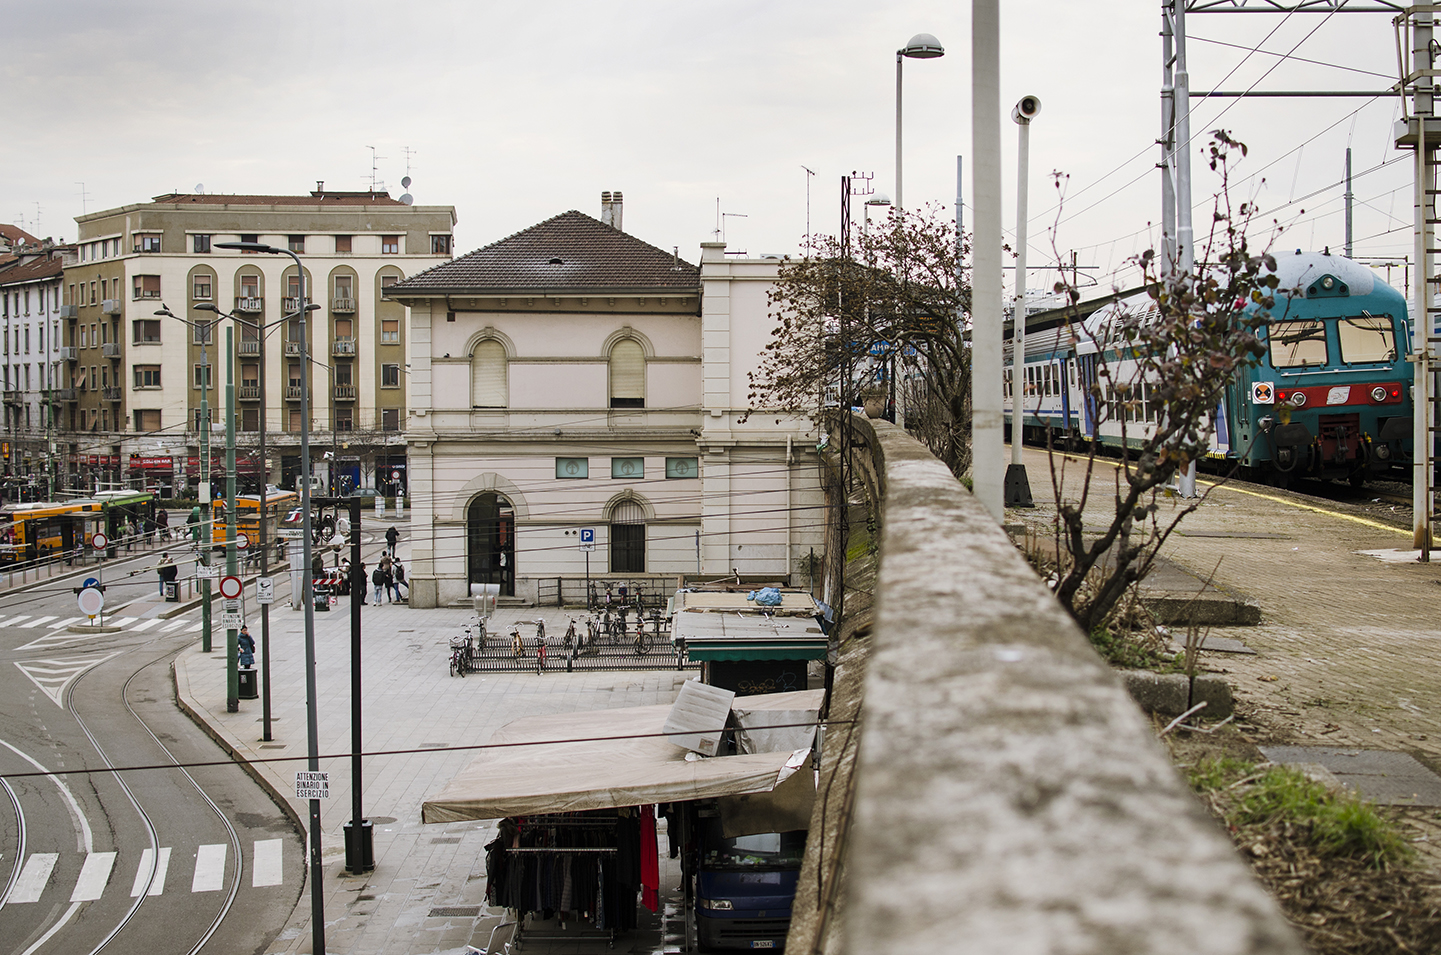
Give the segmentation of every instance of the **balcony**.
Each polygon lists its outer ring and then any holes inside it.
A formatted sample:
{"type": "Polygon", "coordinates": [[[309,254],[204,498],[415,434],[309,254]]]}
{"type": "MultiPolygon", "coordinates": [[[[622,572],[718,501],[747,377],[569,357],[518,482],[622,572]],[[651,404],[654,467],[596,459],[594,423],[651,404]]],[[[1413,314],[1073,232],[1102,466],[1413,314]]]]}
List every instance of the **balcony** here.
{"type": "Polygon", "coordinates": [[[352,313],[356,311],[356,301],[352,298],[333,298],[331,302],[331,311],[334,313],[352,313]]]}
{"type": "Polygon", "coordinates": [[[68,361],[79,361],[79,349],[74,346],[61,346],[58,350],[60,360],[68,361]]]}
{"type": "Polygon", "coordinates": [[[352,356],[356,354],[356,343],[354,338],[336,338],[332,344],[332,354],[336,356],[352,356]]]}
{"type": "Polygon", "coordinates": [[[284,354],[287,356],[298,356],[302,354],[302,343],[297,341],[286,341],[284,344],[284,354]]]}
{"type": "Polygon", "coordinates": [[[101,303],[101,310],[103,314],[110,315],[121,315],[123,311],[123,302],[119,299],[104,299],[101,303]]]}
{"type": "Polygon", "coordinates": [[[243,356],[255,356],[260,354],[260,341],[257,339],[246,339],[242,338],[238,343],[238,353],[243,356]]]}
{"type": "Polygon", "coordinates": [[[23,392],[15,389],[4,389],[3,400],[5,404],[9,404],[18,405],[23,403],[23,392]]]}
{"type": "Polygon", "coordinates": [[[284,314],[290,314],[299,312],[300,308],[300,301],[299,297],[292,296],[284,297],[282,302],[284,314]]]}
{"type": "Polygon", "coordinates": [[[59,317],[66,319],[74,319],[79,317],[79,306],[72,304],[60,306],[59,317]]]}
{"type": "Polygon", "coordinates": [[[102,400],[116,402],[123,400],[123,389],[118,386],[108,386],[101,389],[101,396],[102,400]]]}
{"type": "Polygon", "coordinates": [[[355,400],[357,396],[357,387],[353,384],[337,384],[333,386],[333,392],[335,400],[355,400]]]}
{"type": "Polygon", "coordinates": [[[245,385],[243,384],[237,387],[237,396],[240,401],[258,401],[261,396],[261,388],[257,385],[245,385]]]}
{"type": "Polygon", "coordinates": [[[303,388],[298,385],[287,385],[286,390],[285,397],[287,401],[298,401],[302,399],[303,393],[303,388]]]}
{"type": "Polygon", "coordinates": [[[105,358],[118,359],[122,357],[121,345],[117,342],[109,342],[102,345],[102,353],[105,358]]]}
{"type": "Polygon", "coordinates": [[[263,309],[263,300],[258,297],[240,297],[236,299],[235,307],[235,311],[247,313],[260,313],[263,309]]]}
{"type": "Polygon", "coordinates": [[[71,386],[64,388],[59,388],[52,391],[53,400],[64,402],[73,402],[77,400],[77,390],[71,386]]]}

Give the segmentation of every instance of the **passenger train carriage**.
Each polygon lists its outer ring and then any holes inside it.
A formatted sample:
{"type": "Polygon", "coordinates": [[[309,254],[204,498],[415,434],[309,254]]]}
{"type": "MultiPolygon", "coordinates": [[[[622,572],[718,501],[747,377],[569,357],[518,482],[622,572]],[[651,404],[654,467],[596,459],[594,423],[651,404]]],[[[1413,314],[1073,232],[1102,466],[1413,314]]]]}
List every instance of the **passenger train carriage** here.
{"type": "MultiPolygon", "coordinates": [[[[1276,256],[1280,285],[1268,321],[1258,331],[1267,351],[1257,364],[1240,369],[1227,387],[1213,422],[1209,457],[1240,465],[1251,474],[1281,483],[1303,476],[1348,480],[1356,484],[1410,463],[1412,444],[1411,366],[1407,361],[1409,330],[1405,298],[1363,266],[1338,255],[1298,252],[1276,256]]],[[[1156,308],[1145,294],[1104,306],[1086,319],[1079,335],[1066,326],[1027,334],[1022,382],[1015,382],[1008,345],[1004,378],[1006,423],[1012,425],[1014,394],[1021,392],[1024,438],[1043,441],[1048,430],[1057,442],[1098,441],[1114,447],[1124,441],[1137,445],[1154,425],[1160,408],[1149,400],[1150,382],[1138,381],[1138,361],[1106,338],[1118,315],[1156,308]],[[1114,414],[1101,413],[1111,398],[1111,382],[1129,383],[1138,391],[1134,405],[1114,414]],[[1101,385],[1100,399],[1090,393],[1093,382],[1101,385]]]]}

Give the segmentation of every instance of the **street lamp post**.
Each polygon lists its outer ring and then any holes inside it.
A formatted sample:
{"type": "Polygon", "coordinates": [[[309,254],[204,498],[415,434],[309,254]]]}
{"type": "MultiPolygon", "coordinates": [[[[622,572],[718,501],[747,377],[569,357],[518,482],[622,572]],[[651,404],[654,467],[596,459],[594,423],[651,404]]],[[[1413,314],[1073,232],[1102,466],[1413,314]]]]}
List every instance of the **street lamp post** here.
{"type": "MultiPolygon", "coordinates": [[[[256,330],[258,345],[259,376],[258,449],[261,465],[261,478],[258,544],[260,551],[260,575],[269,578],[268,504],[269,466],[267,453],[266,408],[266,366],[265,339],[269,329],[293,318],[299,312],[286,315],[268,324],[247,320],[234,313],[225,313],[211,302],[197,304],[196,309],[215,313],[218,317],[229,319],[256,330]]],[[[270,647],[269,604],[262,603],[261,607],[262,703],[262,740],[268,742],[273,740],[270,677],[270,647]]]]}
{"type": "Polygon", "coordinates": [[[1026,329],[1026,288],[1029,134],[1030,121],[1040,112],[1040,99],[1033,95],[1021,97],[1012,113],[1012,119],[1019,126],[1016,240],[1015,296],[1013,331],[1011,462],[1005,475],[1003,486],[1005,506],[1026,507],[1034,506],[1022,455],[1023,443],[1025,345],[1026,329]]]}
{"type": "MultiPolygon", "coordinates": [[[[194,322],[176,315],[163,304],[154,314],[174,319],[194,329],[200,330],[201,357],[201,387],[202,395],[199,432],[200,458],[199,462],[200,502],[202,509],[202,518],[197,534],[213,538],[210,507],[211,493],[209,474],[210,456],[210,421],[208,401],[208,388],[210,376],[206,347],[210,338],[213,323],[194,322]]],[[[212,595],[210,577],[201,577],[202,609],[202,652],[208,653],[212,651],[211,625],[212,621],[212,595]]],[[[201,565],[209,566],[212,540],[204,540],[204,547],[197,538],[198,559],[201,565]]]]}
{"type": "Polygon", "coordinates": [[[895,164],[895,207],[898,213],[903,208],[902,183],[903,176],[902,157],[902,68],[903,58],[929,59],[942,57],[945,51],[939,41],[932,35],[924,33],[914,35],[907,44],[896,52],[895,164]]]}
{"type": "MultiPolygon", "coordinates": [[[[295,251],[255,242],[215,243],[215,247],[267,254],[289,255],[297,267],[301,360],[301,465],[302,551],[303,571],[301,575],[305,647],[308,768],[311,772],[319,772],[318,743],[316,661],[315,645],[313,583],[309,572],[312,555],[310,420],[307,313],[304,266],[295,251]]],[[[312,951],[317,955],[325,953],[321,841],[320,799],[309,799],[310,840],[310,872],[312,896],[312,951]]]]}

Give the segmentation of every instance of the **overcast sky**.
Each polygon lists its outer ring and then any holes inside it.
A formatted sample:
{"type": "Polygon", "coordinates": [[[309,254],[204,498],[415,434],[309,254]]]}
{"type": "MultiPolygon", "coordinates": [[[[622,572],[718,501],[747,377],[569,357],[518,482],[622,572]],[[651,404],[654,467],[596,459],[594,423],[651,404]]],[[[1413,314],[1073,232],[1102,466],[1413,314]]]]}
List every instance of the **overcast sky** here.
{"type": "MultiPolygon", "coordinates": [[[[323,179],[330,189],[366,189],[376,146],[378,179],[397,197],[408,162],[416,203],[457,208],[457,251],[468,251],[570,208],[597,215],[601,190],[625,192],[625,230],[693,261],[716,227],[717,198],[731,250],[796,252],[806,231],[808,178],[812,230],[837,230],[840,174],[873,171],[875,189],[894,194],[894,52],[916,32],[932,32],[948,50],[944,58],[905,63],[905,197],[908,208],[931,202],[953,217],[956,155],[970,153],[970,4],[935,0],[529,2],[211,2],[6,2],[0,59],[4,85],[0,217],[39,234],[74,239],[76,215],[149,199],[164,192],[303,193],[323,179]]],[[[1053,245],[1110,285],[1128,257],[1150,246],[1158,219],[1159,4],[1002,0],[1002,99],[1006,113],[1022,94],[1038,94],[1044,109],[1032,128],[1031,265],[1054,261],[1053,245]],[[1066,200],[1057,223],[1052,170],[1068,173],[1066,200]]],[[[1354,147],[1357,255],[1402,256],[1410,247],[1410,165],[1390,141],[1398,100],[1388,99],[1229,100],[1198,104],[1193,121],[1197,152],[1218,122],[1252,147],[1238,171],[1237,198],[1252,199],[1287,228],[1276,247],[1343,247],[1342,178],[1345,148],[1354,147]]],[[[1191,88],[1377,90],[1394,83],[1395,48],[1390,17],[1377,14],[1191,15],[1191,88]],[[1348,69],[1247,54],[1255,46],[1348,69]]],[[[1016,126],[1003,122],[1005,227],[1014,228],[1016,126]]],[[[1198,157],[1195,167],[1198,230],[1216,181],[1198,157]]],[[[1052,280],[1036,270],[1028,284],[1042,288],[1052,280]]]]}

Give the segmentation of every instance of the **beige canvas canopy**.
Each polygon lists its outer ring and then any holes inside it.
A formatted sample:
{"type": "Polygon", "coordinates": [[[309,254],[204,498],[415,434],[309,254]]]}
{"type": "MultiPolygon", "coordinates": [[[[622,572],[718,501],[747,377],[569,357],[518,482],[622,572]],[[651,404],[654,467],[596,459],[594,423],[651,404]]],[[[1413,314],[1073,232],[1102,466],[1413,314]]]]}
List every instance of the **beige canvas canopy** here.
{"type": "MultiPolygon", "coordinates": [[[[672,706],[666,704],[522,718],[499,729],[490,741],[501,748],[484,750],[438,794],[422,805],[422,822],[439,823],[544,813],[577,811],[770,792],[800,769],[808,767],[809,748],[743,755],[699,758],[659,735],[672,706]]],[[[780,708],[788,717],[804,707],[797,700],[780,708]]],[[[785,696],[819,696],[819,690],[785,696]]]]}

